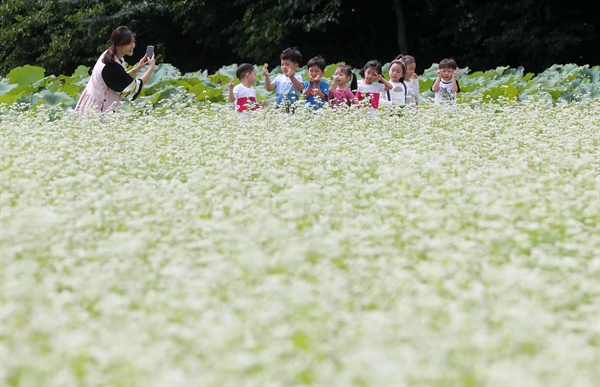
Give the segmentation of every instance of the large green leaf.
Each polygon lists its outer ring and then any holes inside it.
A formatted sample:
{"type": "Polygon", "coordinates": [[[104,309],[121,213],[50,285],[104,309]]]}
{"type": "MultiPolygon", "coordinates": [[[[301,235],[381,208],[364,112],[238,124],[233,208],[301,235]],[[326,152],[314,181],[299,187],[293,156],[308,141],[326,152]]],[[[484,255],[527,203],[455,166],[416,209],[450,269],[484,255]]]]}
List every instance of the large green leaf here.
{"type": "Polygon", "coordinates": [[[227,87],[229,79],[234,79],[223,74],[216,74],[208,77],[208,81],[206,81],[207,85],[217,88],[223,88],[223,86],[227,87]]]}
{"type": "MultiPolygon", "coordinates": [[[[218,71],[217,69],[216,75],[222,75],[229,78],[235,78],[236,76],[236,72],[238,65],[236,64],[231,64],[233,65],[225,66],[221,67],[218,71]]],[[[260,69],[258,69],[257,74],[257,76],[260,72],[260,69]]]]}
{"type": "Polygon", "coordinates": [[[67,94],[72,97],[74,97],[83,90],[82,89],[82,88],[73,84],[65,83],[59,89],[59,91],[61,91],[67,94]]]}
{"type": "Polygon", "coordinates": [[[49,84],[51,84],[55,79],[56,81],[56,76],[52,75],[45,77],[33,83],[32,86],[38,89],[43,88],[47,88],[49,84]]]}
{"type": "Polygon", "coordinates": [[[45,70],[40,67],[26,65],[22,67],[17,67],[10,71],[7,76],[11,83],[21,85],[30,85],[44,78],[45,70]]]}
{"type": "Polygon", "coordinates": [[[17,87],[17,85],[15,84],[11,84],[7,78],[2,78],[4,79],[0,80],[0,96],[5,94],[9,92],[13,89],[17,87]]]}
{"type": "Polygon", "coordinates": [[[189,92],[195,94],[197,102],[202,101],[207,101],[209,100],[215,102],[220,99],[224,100],[224,97],[222,97],[222,90],[213,88],[206,85],[201,82],[190,89],[189,92]]]}
{"type": "Polygon", "coordinates": [[[81,65],[77,67],[77,68],[72,75],[73,78],[77,78],[82,79],[80,78],[85,78],[89,77],[89,67],[88,67],[81,65]]]}
{"type": "Polygon", "coordinates": [[[22,84],[24,85],[19,85],[8,92],[7,94],[16,95],[23,95],[36,93],[35,92],[39,89],[29,84],[22,84]]]}
{"type": "MultiPolygon", "coordinates": [[[[161,82],[164,82],[170,79],[178,78],[182,75],[179,70],[170,64],[160,64],[156,65],[155,69],[145,86],[146,87],[151,87],[161,82]]],[[[142,71],[146,71],[143,68],[142,71]]]]}
{"type": "Polygon", "coordinates": [[[600,66],[596,66],[590,69],[587,65],[580,71],[581,76],[589,80],[592,84],[596,84],[597,85],[600,81],[600,66]]]}
{"type": "Polygon", "coordinates": [[[10,106],[14,104],[20,97],[19,95],[5,94],[4,95],[0,95],[0,105],[6,104],[6,105],[10,106]]]}
{"type": "Polygon", "coordinates": [[[180,95],[183,91],[183,90],[179,88],[171,86],[170,86],[152,96],[151,100],[153,104],[155,104],[162,100],[167,99],[175,95],[180,95]]]}
{"type": "Polygon", "coordinates": [[[329,79],[333,79],[333,75],[335,71],[340,64],[343,64],[343,62],[339,62],[341,63],[337,63],[329,65],[326,67],[324,72],[323,77],[329,79]]]}
{"type": "Polygon", "coordinates": [[[56,92],[48,90],[44,90],[39,93],[39,97],[43,100],[45,104],[54,107],[59,105],[63,100],[69,100],[73,99],[67,94],[62,92],[56,92]]]}

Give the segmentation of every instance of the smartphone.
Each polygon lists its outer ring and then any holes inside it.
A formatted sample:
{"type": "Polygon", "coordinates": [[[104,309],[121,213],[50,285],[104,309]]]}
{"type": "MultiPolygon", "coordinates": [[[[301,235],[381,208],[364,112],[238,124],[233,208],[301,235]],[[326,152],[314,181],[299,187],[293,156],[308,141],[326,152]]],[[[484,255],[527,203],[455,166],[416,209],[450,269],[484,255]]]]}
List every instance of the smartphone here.
{"type": "Polygon", "coordinates": [[[151,59],[154,53],[154,46],[152,45],[148,45],[147,48],[146,55],[148,59],[151,59]]]}

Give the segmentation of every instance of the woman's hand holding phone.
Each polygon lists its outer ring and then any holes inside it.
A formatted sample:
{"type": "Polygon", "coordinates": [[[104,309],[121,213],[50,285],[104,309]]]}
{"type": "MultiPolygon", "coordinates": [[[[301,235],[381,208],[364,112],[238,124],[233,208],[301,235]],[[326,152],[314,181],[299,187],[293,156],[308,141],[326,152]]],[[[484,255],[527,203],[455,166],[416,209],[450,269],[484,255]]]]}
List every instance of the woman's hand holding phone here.
{"type": "Polygon", "coordinates": [[[154,56],[154,46],[152,45],[148,45],[147,48],[146,52],[146,56],[149,60],[150,59],[154,56]]]}

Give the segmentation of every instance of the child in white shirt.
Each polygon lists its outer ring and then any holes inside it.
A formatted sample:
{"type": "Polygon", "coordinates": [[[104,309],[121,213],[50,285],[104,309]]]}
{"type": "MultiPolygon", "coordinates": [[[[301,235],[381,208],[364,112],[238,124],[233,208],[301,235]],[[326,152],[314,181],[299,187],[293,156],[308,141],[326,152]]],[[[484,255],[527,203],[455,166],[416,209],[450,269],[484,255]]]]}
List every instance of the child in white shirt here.
{"type": "Polygon", "coordinates": [[[404,83],[406,86],[407,91],[406,100],[406,105],[418,105],[420,91],[419,86],[418,76],[415,72],[416,68],[416,62],[414,57],[409,55],[399,55],[396,59],[404,62],[406,66],[406,70],[404,78],[404,83]]]}
{"type": "Polygon", "coordinates": [[[391,62],[388,72],[389,72],[390,82],[392,84],[393,88],[382,93],[382,97],[391,105],[396,106],[404,106],[406,102],[407,89],[404,83],[404,78],[406,70],[406,66],[405,63],[399,60],[395,60],[391,62]]]}
{"type": "Polygon", "coordinates": [[[242,113],[251,110],[255,110],[259,108],[256,99],[256,92],[252,85],[257,81],[255,68],[251,64],[245,63],[238,66],[236,73],[236,77],[240,80],[240,84],[234,86],[232,78],[229,81],[229,93],[228,97],[230,102],[235,102],[236,111],[242,113]]]}
{"type": "Polygon", "coordinates": [[[453,59],[443,59],[438,66],[436,82],[432,85],[431,89],[435,94],[435,102],[444,105],[453,105],[456,101],[456,93],[460,92],[460,86],[456,78],[458,74],[457,62],[453,59]]]}
{"type": "Polygon", "coordinates": [[[382,66],[377,60],[372,60],[367,62],[363,68],[359,72],[363,79],[357,82],[357,90],[356,97],[358,101],[368,100],[371,108],[376,109],[379,107],[379,102],[381,93],[393,88],[392,84],[381,75],[382,71],[382,66]]]}

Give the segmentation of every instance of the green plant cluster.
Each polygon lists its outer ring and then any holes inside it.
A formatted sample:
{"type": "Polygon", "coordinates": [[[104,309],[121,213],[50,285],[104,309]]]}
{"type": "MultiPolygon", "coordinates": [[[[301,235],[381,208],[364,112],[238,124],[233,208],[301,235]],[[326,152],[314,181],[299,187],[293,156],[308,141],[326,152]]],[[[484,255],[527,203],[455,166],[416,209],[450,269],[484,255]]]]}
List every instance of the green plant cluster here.
{"type": "MultiPolygon", "coordinates": [[[[566,65],[554,65],[539,74],[525,73],[522,67],[517,68],[501,67],[483,72],[479,71],[471,73],[468,68],[461,69],[458,77],[461,87],[459,102],[488,102],[521,101],[529,99],[543,99],[568,102],[600,98],[600,66],[590,66],[566,65]]],[[[137,108],[150,109],[176,101],[199,106],[215,103],[226,103],[229,78],[235,80],[236,64],[225,66],[212,75],[205,70],[183,74],[171,64],[159,64],[137,100],[132,103],[137,108]]],[[[45,76],[45,70],[40,67],[27,65],[13,69],[5,78],[0,78],[0,105],[12,106],[16,104],[27,108],[41,106],[65,109],[74,108],[89,79],[89,67],[79,66],[71,76],[62,75],[58,76],[53,75],[45,76]]],[[[419,77],[422,103],[428,103],[434,95],[430,89],[436,77],[436,68],[434,64],[419,77]]],[[[265,90],[260,66],[256,66],[257,80],[255,87],[258,101],[273,101],[273,94],[265,90]]],[[[327,66],[324,77],[330,81],[337,64],[327,66]]],[[[302,66],[297,72],[306,78],[307,68],[302,66]]],[[[277,67],[270,72],[277,75],[281,70],[277,67]]],[[[358,70],[354,70],[355,77],[360,77],[358,70]]],[[[387,76],[388,63],[383,68],[387,76]]]]}
{"type": "MultiPolygon", "coordinates": [[[[461,86],[461,91],[458,95],[459,101],[466,102],[483,99],[486,103],[505,99],[513,101],[522,101],[528,99],[550,99],[556,102],[561,101],[572,102],[582,100],[600,98],[600,66],[589,67],[572,64],[561,65],[555,64],[539,74],[525,73],[523,67],[513,68],[501,67],[483,72],[479,71],[470,73],[468,68],[460,69],[458,79],[461,86]]],[[[437,66],[434,65],[424,72],[420,82],[420,90],[427,96],[433,96],[432,92],[428,91],[435,80],[437,66]]]]}

